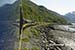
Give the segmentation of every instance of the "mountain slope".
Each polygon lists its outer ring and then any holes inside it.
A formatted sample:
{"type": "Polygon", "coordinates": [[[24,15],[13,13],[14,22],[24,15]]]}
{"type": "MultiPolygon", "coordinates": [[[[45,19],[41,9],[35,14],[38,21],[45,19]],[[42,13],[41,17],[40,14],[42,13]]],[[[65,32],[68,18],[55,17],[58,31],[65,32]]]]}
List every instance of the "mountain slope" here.
{"type": "MultiPolygon", "coordinates": [[[[63,19],[65,18],[60,17],[62,16],[57,13],[50,10],[49,10],[43,6],[39,6],[29,0],[23,0],[23,4],[22,2],[23,8],[23,14],[25,18],[25,19],[29,19],[33,21],[47,22],[53,23],[64,24],[67,22],[63,19]]],[[[18,1],[12,4],[13,5],[8,4],[4,5],[5,6],[0,7],[0,20],[7,20],[5,19],[9,20],[13,20],[11,19],[17,20],[15,19],[19,18],[19,3],[18,5],[19,2],[18,1]]]]}
{"type": "Polygon", "coordinates": [[[44,22],[56,23],[61,24],[59,23],[65,24],[67,22],[63,19],[65,18],[60,17],[62,16],[57,13],[50,10],[49,10],[43,6],[39,6],[29,0],[23,0],[22,6],[23,4],[23,8],[24,12],[23,10],[24,14],[24,17],[27,19],[29,19],[33,21],[37,21],[44,22]]]}
{"type": "MultiPolygon", "coordinates": [[[[0,22],[0,28],[4,28],[1,30],[0,31],[0,35],[2,40],[1,39],[0,41],[5,40],[3,41],[6,41],[1,43],[1,48],[0,49],[3,50],[14,50],[14,47],[12,46],[17,45],[15,47],[15,49],[18,49],[18,46],[19,42],[18,44],[19,40],[18,42],[19,38],[18,40],[18,35],[15,35],[20,31],[18,30],[19,28],[14,27],[16,26],[12,26],[12,23],[7,22],[6,24],[6,21],[13,21],[19,19],[20,16],[18,15],[20,14],[19,10],[19,6],[18,2],[16,2],[10,5],[10,4],[3,5],[5,6],[0,7],[0,21],[4,21],[5,22],[0,22]],[[15,42],[14,41],[17,41],[15,45],[15,42]],[[17,40],[16,38],[17,36],[17,40]],[[8,28],[10,29],[7,29],[8,28]]],[[[29,0],[23,0],[22,5],[23,3],[23,14],[25,19],[28,19],[33,21],[34,22],[41,22],[42,23],[43,22],[48,23],[46,22],[50,23],[65,24],[66,24],[66,22],[62,17],[62,16],[57,13],[50,10],[49,10],[43,6],[39,6],[35,4],[29,0]]],[[[39,34],[47,33],[45,34],[50,34],[51,32],[50,31],[51,29],[49,25],[45,24],[42,25],[37,27],[38,26],[34,27],[30,27],[24,30],[23,35],[23,40],[22,38],[23,43],[22,46],[24,50],[29,50],[27,49],[36,50],[42,50],[44,49],[40,47],[44,45],[41,45],[42,43],[41,39],[41,35],[39,34]],[[42,31],[41,29],[42,27],[42,31]],[[41,41],[41,44],[40,43],[41,41]]],[[[54,40],[54,37],[48,36],[52,38],[49,38],[52,39],[53,38],[54,40]]]]}
{"type": "Polygon", "coordinates": [[[63,17],[69,22],[75,22],[75,12],[74,11],[72,12],[68,13],[63,17]]]}
{"type": "Polygon", "coordinates": [[[0,8],[0,20],[16,20],[18,18],[19,14],[19,5],[18,7],[19,4],[17,0],[15,3],[11,4],[6,4],[1,7],[0,8]]]}

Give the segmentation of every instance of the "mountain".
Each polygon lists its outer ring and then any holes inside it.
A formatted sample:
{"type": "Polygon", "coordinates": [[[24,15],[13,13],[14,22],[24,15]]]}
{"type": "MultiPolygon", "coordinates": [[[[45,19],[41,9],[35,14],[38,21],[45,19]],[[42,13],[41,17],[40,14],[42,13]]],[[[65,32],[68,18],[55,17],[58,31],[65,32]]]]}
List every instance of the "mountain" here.
{"type": "MultiPolygon", "coordinates": [[[[43,44],[40,38],[41,38],[41,34],[43,34],[43,33],[47,34],[46,37],[47,35],[50,39],[54,39],[54,37],[52,33],[49,31],[51,31],[51,27],[53,29],[51,26],[47,24],[42,24],[44,22],[45,23],[52,23],[50,24],[54,23],[61,24],[66,24],[67,23],[65,19],[61,17],[63,16],[53,11],[49,10],[43,6],[41,6],[37,5],[29,0],[23,0],[22,4],[23,6],[22,5],[23,12],[22,10],[23,14],[23,17],[26,19],[30,20],[34,22],[38,22],[39,23],[40,21],[41,24],[34,26],[36,27],[30,27],[24,30],[23,35],[23,37],[22,42],[23,40],[22,44],[23,42],[22,46],[24,50],[29,50],[27,49],[34,50],[44,50],[40,47],[44,46],[42,44],[43,44]],[[41,45],[40,43],[41,42],[41,45]]],[[[5,4],[4,6],[0,7],[0,29],[1,27],[0,34],[0,42],[1,46],[0,44],[0,50],[14,50],[15,47],[15,50],[19,49],[18,48],[19,40],[18,36],[19,32],[19,28],[18,28],[14,26],[13,26],[11,21],[15,21],[15,20],[19,19],[20,15],[19,17],[20,13],[19,8],[19,1],[14,2],[16,3],[10,4],[5,4]]]]}
{"type": "Polygon", "coordinates": [[[24,9],[23,13],[24,11],[24,17],[27,19],[29,19],[33,21],[37,21],[40,22],[38,21],[43,22],[48,22],[52,23],[65,24],[66,22],[63,17],[59,14],[53,11],[49,10],[45,7],[40,5],[41,6],[37,5],[29,0],[23,0],[22,4],[23,6],[23,11],[24,9]]]}
{"type": "Polygon", "coordinates": [[[0,7],[0,20],[15,20],[19,17],[16,16],[19,16],[18,13],[19,15],[19,11],[18,6],[19,8],[18,4],[20,4],[16,1],[15,3],[11,4],[6,4],[0,7]]]}
{"type": "MultiPolygon", "coordinates": [[[[23,0],[22,4],[23,6],[23,17],[24,15],[25,19],[28,19],[34,21],[46,22],[55,23],[61,24],[65,24],[67,22],[63,19],[65,18],[61,18],[63,17],[57,13],[50,10],[49,10],[43,6],[41,6],[37,5],[29,0],[23,0]]],[[[0,20],[7,20],[5,19],[10,20],[14,20],[12,19],[17,20],[15,19],[19,18],[19,3],[18,5],[19,2],[18,1],[12,4],[13,5],[8,4],[4,5],[5,6],[0,7],[0,20]],[[17,4],[17,2],[18,2],[18,3],[17,4]]]]}
{"type": "Polygon", "coordinates": [[[69,22],[75,22],[75,11],[71,12],[70,12],[64,15],[64,18],[69,22]]]}

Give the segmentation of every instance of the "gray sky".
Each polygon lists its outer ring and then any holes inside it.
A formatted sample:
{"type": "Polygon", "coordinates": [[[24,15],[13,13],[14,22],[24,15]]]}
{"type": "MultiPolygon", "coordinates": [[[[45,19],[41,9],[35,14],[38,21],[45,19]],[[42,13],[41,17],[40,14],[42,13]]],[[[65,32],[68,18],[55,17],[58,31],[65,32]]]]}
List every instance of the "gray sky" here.
{"type": "MultiPolygon", "coordinates": [[[[63,15],[69,12],[74,11],[75,11],[75,0],[30,0],[32,1],[39,5],[43,5],[47,8],[56,12],[58,12],[58,13],[63,15]]],[[[0,0],[0,6],[5,4],[8,3],[12,3],[17,0],[0,0]]]]}
{"type": "Polygon", "coordinates": [[[30,0],[32,1],[39,5],[43,5],[49,9],[59,13],[60,14],[64,15],[65,14],[72,11],[75,11],[75,0],[30,0]]]}
{"type": "Polygon", "coordinates": [[[17,0],[0,0],[0,6],[1,6],[7,3],[11,3],[10,4],[16,1],[17,0]]]}

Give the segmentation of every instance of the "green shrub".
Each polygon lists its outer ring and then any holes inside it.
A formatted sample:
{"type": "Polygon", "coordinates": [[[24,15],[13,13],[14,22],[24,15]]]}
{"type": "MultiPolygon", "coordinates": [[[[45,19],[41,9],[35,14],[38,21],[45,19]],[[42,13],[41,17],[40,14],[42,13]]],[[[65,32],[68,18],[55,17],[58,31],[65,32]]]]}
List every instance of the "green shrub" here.
{"type": "Polygon", "coordinates": [[[29,39],[27,38],[23,38],[22,41],[27,42],[29,42],[29,39]]]}

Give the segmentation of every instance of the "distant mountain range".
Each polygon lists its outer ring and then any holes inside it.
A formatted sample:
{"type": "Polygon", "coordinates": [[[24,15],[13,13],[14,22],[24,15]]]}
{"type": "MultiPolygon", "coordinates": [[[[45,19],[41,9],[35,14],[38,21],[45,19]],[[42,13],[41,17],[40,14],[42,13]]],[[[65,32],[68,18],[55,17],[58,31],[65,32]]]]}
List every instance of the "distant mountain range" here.
{"type": "Polygon", "coordinates": [[[75,11],[71,12],[70,12],[64,15],[64,18],[69,22],[75,22],[75,11]]]}
{"type": "Polygon", "coordinates": [[[6,4],[0,7],[0,20],[16,20],[18,18],[19,14],[19,10],[18,6],[19,8],[18,4],[19,5],[17,1],[15,3],[11,4],[6,4]]]}

